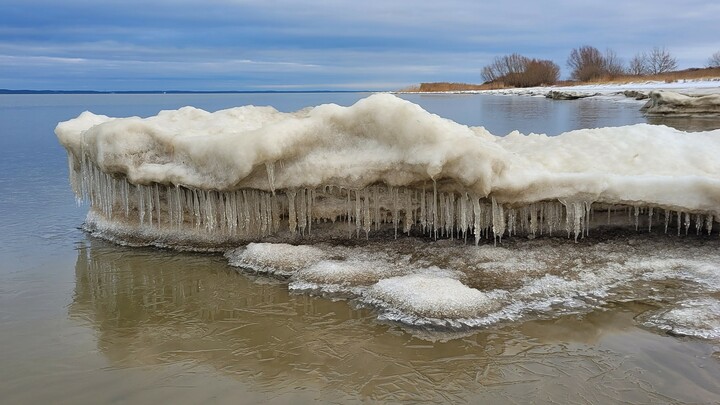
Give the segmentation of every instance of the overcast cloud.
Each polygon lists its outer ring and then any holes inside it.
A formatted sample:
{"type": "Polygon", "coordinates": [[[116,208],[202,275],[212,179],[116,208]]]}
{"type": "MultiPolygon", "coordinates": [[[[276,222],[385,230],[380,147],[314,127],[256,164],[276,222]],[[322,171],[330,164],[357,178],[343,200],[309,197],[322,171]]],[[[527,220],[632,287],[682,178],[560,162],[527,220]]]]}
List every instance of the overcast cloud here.
{"type": "Polygon", "coordinates": [[[124,0],[120,1],[40,0],[0,0],[0,88],[22,89],[167,90],[211,90],[396,89],[427,81],[481,82],[480,69],[496,56],[517,52],[527,56],[553,60],[565,69],[566,58],[572,48],[588,44],[603,50],[609,47],[626,60],[655,46],[666,47],[678,60],[680,68],[703,66],[710,55],[720,49],[720,2],[712,0],[663,2],[646,0],[612,1],[510,1],[492,2],[454,0],[434,1],[415,0],[315,1],[265,0],[124,0]]]}

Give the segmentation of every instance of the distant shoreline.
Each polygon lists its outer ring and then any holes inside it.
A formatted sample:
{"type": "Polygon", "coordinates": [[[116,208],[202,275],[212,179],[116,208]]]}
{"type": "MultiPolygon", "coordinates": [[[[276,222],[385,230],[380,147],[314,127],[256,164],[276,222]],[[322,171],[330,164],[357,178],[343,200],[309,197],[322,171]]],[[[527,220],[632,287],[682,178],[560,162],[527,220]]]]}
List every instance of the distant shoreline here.
{"type": "Polygon", "coordinates": [[[107,91],[85,90],[22,90],[0,89],[0,95],[7,94],[17,95],[28,94],[48,95],[57,94],[68,94],[89,95],[96,94],[100,95],[113,94],[127,95],[140,94],[290,94],[313,93],[372,93],[375,91],[367,90],[266,90],[244,91],[201,91],[179,90],[168,90],[170,91],[154,90],[107,91]]]}
{"type": "Polygon", "coordinates": [[[596,80],[587,82],[571,81],[559,81],[555,84],[539,87],[525,87],[527,88],[505,86],[501,83],[489,83],[477,84],[446,82],[429,82],[403,89],[398,91],[404,93],[462,92],[487,91],[518,90],[544,88],[551,90],[558,87],[567,88],[589,86],[616,86],[647,82],[657,82],[672,83],[686,81],[690,82],[695,81],[720,80],[720,68],[692,68],[679,71],[670,72],[654,75],[632,76],[620,76],[612,78],[603,78],[596,80]]]}

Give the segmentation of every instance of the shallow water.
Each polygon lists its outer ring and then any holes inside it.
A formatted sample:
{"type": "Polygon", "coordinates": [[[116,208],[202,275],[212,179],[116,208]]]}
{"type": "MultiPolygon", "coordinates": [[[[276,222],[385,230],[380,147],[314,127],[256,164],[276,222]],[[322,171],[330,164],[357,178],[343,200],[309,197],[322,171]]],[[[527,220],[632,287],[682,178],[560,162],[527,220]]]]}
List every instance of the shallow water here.
{"type": "MultiPolygon", "coordinates": [[[[222,255],[191,254],[145,248],[131,249],[91,238],[78,229],[85,217],[86,207],[77,207],[67,182],[66,156],[52,133],[55,124],[85,110],[117,116],[148,115],[189,104],[210,110],[251,103],[273,105],[284,112],[328,101],[349,105],[364,94],[267,95],[37,96],[0,96],[0,301],[0,391],[5,403],[201,402],[286,403],[380,401],[590,403],[720,402],[720,341],[713,335],[692,337],[688,330],[712,331],[719,320],[702,309],[714,308],[720,297],[715,287],[720,240],[713,238],[634,234],[611,235],[615,245],[633,247],[637,269],[645,265],[646,249],[668,252],[658,261],[679,260],[685,250],[692,265],[679,277],[656,276],[666,270],[649,270],[619,281],[606,293],[584,296],[585,307],[573,304],[581,294],[555,295],[569,298],[547,311],[527,311],[477,329],[435,330],[379,319],[380,312],[347,294],[320,296],[289,290],[295,281],[232,268],[222,255]]],[[[412,95],[406,97],[438,114],[471,125],[484,125],[493,133],[503,134],[516,129],[554,134],[577,128],[644,122],[634,103],[556,102],[538,98],[412,95]]],[[[399,241],[359,249],[419,255],[442,251],[448,256],[427,265],[451,269],[463,267],[451,261],[472,248],[459,241],[399,241]]],[[[549,273],[571,280],[587,280],[601,252],[593,251],[606,235],[593,235],[577,247],[569,240],[558,241],[558,251],[576,251],[582,266],[564,263],[549,273]]],[[[541,278],[541,272],[521,268],[523,277],[488,277],[495,270],[484,268],[483,277],[466,281],[475,287],[515,291],[541,278]]],[[[497,260],[495,265],[539,263],[548,241],[508,240],[500,252],[524,250],[528,255],[497,260]]]]}

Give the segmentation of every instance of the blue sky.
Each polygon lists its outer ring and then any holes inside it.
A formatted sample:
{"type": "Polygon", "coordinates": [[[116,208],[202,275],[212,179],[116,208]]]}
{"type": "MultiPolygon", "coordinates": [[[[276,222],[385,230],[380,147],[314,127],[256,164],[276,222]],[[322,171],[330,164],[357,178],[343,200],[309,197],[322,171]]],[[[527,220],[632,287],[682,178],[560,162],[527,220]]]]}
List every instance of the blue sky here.
{"type": "Polygon", "coordinates": [[[219,0],[0,0],[0,88],[21,89],[164,90],[311,90],[396,89],[427,81],[481,82],[480,69],[495,57],[515,52],[528,56],[554,60],[566,73],[565,62],[571,49],[588,43],[602,50],[610,48],[627,61],[637,52],[664,45],[678,60],[680,68],[704,66],[709,56],[720,49],[720,2],[714,0],[696,1],[629,0],[625,1],[539,0],[472,1],[468,0],[365,0],[361,1],[219,0]]]}

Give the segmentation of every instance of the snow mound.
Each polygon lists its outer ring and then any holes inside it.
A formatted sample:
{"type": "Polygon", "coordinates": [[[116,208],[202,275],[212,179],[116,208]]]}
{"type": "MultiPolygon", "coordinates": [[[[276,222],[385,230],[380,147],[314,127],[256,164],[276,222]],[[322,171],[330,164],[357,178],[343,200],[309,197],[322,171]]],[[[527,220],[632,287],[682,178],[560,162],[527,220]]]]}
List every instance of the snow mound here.
{"type": "Polygon", "coordinates": [[[566,228],[576,238],[586,233],[596,206],[604,213],[621,209],[649,212],[651,222],[663,209],[666,223],[677,218],[677,226],[710,232],[720,213],[720,130],[689,134],[663,126],[641,125],[572,131],[552,138],[542,134],[494,136],[481,127],[468,127],[426,112],[417,105],[388,94],[376,94],[347,107],[328,104],[292,113],[281,113],[270,107],[245,106],[212,113],[190,107],[161,112],[155,117],[112,118],[85,112],[75,119],[58,124],[56,134],[68,152],[71,185],[79,198],[89,200],[93,214],[86,222],[97,229],[110,222],[123,222],[122,231],[157,243],[172,244],[170,233],[185,235],[180,241],[258,241],[273,235],[288,242],[298,233],[304,237],[315,228],[329,235],[366,236],[393,228],[395,234],[417,232],[448,237],[487,234],[498,237],[519,232],[533,236],[566,228]]]}

